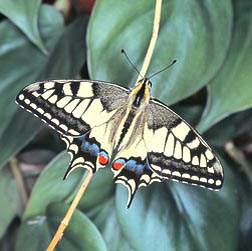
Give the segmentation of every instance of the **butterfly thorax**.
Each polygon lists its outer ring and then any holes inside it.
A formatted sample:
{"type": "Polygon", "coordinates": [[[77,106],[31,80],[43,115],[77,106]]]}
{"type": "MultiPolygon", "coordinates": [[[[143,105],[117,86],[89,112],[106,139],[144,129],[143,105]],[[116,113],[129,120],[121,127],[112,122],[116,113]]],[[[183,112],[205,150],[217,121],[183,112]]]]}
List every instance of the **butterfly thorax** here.
{"type": "Polygon", "coordinates": [[[150,81],[146,78],[142,79],[141,79],[133,89],[130,95],[129,100],[129,105],[136,108],[144,107],[149,103],[150,97],[150,81]],[[132,101],[132,105],[131,103],[132,101]]]}

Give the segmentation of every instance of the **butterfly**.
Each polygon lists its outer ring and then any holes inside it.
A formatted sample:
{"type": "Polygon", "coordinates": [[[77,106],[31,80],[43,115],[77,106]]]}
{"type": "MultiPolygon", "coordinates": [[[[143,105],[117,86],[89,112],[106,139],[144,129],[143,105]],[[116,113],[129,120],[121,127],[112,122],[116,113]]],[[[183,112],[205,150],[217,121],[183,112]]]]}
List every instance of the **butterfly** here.
{"type": "Polygon", "coordinates": [[[109,82],[85,80],[53,80],[35,83],[27,86],[16,96],[16,102],[21,106],[40,118],[59,133],[61,138],[67,144],[67,151],[71,157],[71,161],[64,177],[65,179],[76,167],[81,166],[94,173],[99,169],[110,165],[114,175],[114,181],[128,187],[128,199],[127,206],[129,207],[138,188],[142,186],[146,186],[156,181],[159,182],[169,179],[197,185],[216,190],[221,189],[223,182],[223,170],[220,162],[213,151],[196,130],[192,128],[189,124],[164,104],[151,96],[151,81],[147,78],[143,78],[131,89],[109,82]]]}

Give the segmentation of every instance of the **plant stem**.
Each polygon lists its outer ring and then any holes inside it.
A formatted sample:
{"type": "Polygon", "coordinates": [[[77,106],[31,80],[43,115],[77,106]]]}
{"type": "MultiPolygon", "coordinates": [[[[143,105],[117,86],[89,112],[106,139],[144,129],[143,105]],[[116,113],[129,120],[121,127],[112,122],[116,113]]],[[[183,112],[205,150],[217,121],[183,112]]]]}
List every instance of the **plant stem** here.
{"type": "Polygon", "coordinates": [[[17,161],[16,159],[12,158],[9,162],[11,170],[16,181],[21,195],[21,198],[24,209],[25,208],[28,200],[27,192],[26,189],[22,175],[18,166],[17,161]]]}
{"type": "Polygon", "coordinates": [[[246,159],[242,151],[240,151],[230,140],[225,146],[225,148],[229,155],[242,167],[245,174],[250,184],[251,186],[252,184],[252,174],[250,165],[246,159]]]}
{"type": "Polygon", "coordinates": [[[93,175],[93,173],[89,171],[87,171],[87,176],[86,174],[81,185],[78,191],[69,208],[63,219],[60,224],[56,232],[47,249],[47,251],[53,251],[55,247],[63,235],[63,233],[69,222],[77,206],[91,179],[93,175]]]}
{"type": "Polygon", "coordinates": [[[144,61],[136,82],[135,85],[139,82],[139,80],[145,76],[147,71],[150,64],[150,63],[154,49],[158,36],[159,29],[160,25],[161,14],[162,4],[162,0],[156,0],[155,12],[153,25],[153,29],[152,34],[147,52],[145,56],[144,61]]]}

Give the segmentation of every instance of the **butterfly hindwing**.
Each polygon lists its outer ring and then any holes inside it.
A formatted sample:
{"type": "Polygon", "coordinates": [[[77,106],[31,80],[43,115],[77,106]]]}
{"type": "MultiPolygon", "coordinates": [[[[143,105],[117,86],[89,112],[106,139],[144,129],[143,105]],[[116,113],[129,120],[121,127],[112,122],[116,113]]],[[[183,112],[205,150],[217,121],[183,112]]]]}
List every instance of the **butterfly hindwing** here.
{"type": "Polygon", "coordinates": [[[129,90],[126,88],[111,83],[96,81],[64,80],[52,80],[50,81],[34,83],[26,87],[18,94],[16,99],[17,103],[40,118],[60,133],[65,135],[78,136],[83,135],[92,128],[105,122],[111,118],[118,107],[120,107],[127,98],[129,90]]]}
{"type": "Polygon", "coordinates": [[[116,183],[120,183],[127,187],[128,191],[128,198],[127,207],[130,207],[132,201],[138,188],[142,186],[147,186],[154,182],[155,181],[159,182],[163,181],[163,177],[160,176],[151,170],[148,165],[146,161],[142,162],[137,162],[136,158],[132,158],[128,160],[125,159],[126,163],[136,163],[135,167],[134,168],[132,167],[126,166],[122,169],[120,173],[116,175],[114,179],[116,183]],[[141,166],[140,168],[138,167],[141,166]]]}
{"type": "Polygon", "coordinates": [[[217,189],[221,188],[223,181],[223,171],[219,161],[211,149],[199,134],[199,133],[190,126],[180,117],[159,101],[152,99],[149,104],[149,111],[147,116],[147,120],[144,137],[148,151],[148,160],[152,170],[162,177],[184,182],[203,186],[208,188],[217,189]]]}
{"type": "Polygon", "coordinates": [[[76,137],[61,135],[62,140],[66,141],[67,146],[67,150],[70,155],[71,159],[70,163],[66,172],[64,179],[73,171],[76,167],[81,166],[85,168],[94,173],[100,168],[105,167],[109,163],[110,153],[107,152],[107,150],[103,149],[100,143],[94,138],[90,138],[90,133],[87,133],[82,136],[76,137]]]}
{"type": "Polygon", "coordinates": [[[162,182],[163,178],[153,171],[150,167],[147,158],[147,150],[143,139],[139,135],[135,135],[135,139],[129,146],[122,150],[118,152],[114,159],[112,163],[112,169],[114,173],[114,179],[115,183],[120,183],[124,185],[128,190],[128,199],[127,206],[129,207],[131,203],[138,188],[142,186],[146,186],[150,184],[155,181],[162,182]]]}

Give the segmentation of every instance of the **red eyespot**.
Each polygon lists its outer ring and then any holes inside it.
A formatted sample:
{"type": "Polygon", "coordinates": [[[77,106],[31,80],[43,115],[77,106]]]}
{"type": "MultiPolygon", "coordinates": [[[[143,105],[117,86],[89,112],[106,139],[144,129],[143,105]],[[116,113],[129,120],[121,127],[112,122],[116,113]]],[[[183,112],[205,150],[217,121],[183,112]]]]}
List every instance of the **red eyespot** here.
{"type": "Polygon", "coordinates": [[[107,157],[103,155],[99,155],[99,163],[103,165],[106,165],[108,162],[108,158],[107,157]]]}
{"type": "Polygon", "coordinates": [[[116,170],[120,170],[124,165],[125,164],[120,161],[115,161],[113,164],[113,168],[116,170]]]}
{"type": "Polygon", "coordinates": [[[109,158],[107,152],[106,152],[103,150],[99,153],[98,160],[101,165],[105,165],[109,162],[109,158]]]}

